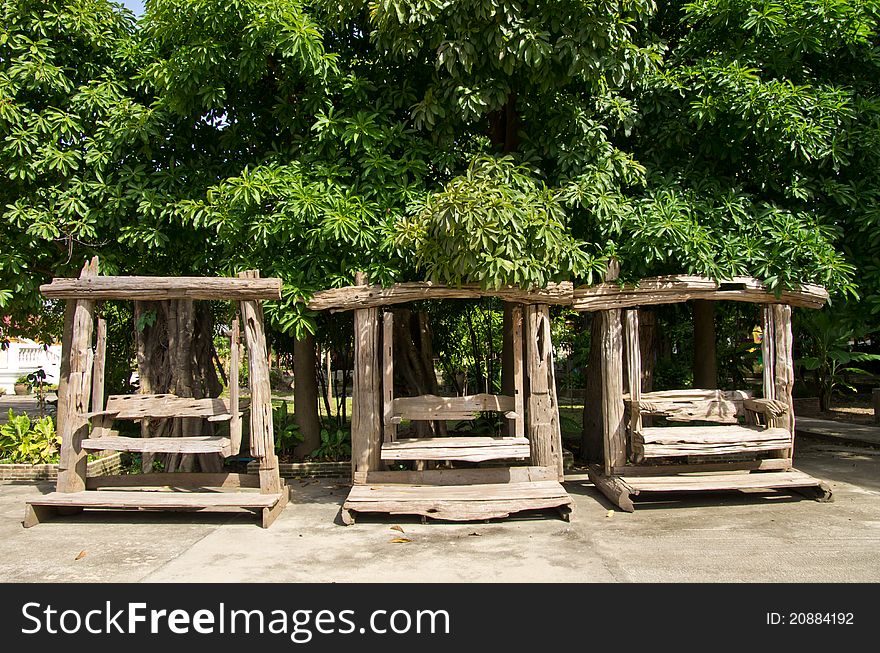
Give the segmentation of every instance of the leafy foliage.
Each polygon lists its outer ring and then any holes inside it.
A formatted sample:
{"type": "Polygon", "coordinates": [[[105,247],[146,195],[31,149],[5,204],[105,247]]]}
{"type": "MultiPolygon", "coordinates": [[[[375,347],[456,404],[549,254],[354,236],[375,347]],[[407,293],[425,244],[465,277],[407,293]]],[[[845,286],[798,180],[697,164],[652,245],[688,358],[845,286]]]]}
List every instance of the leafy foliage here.
{"type": "Polygon", "coordinates": [[[47,416],[34,421],[25,413],[16,416],[13,410],[9,408],[8,421],[0,427],[0,462],[15,464],[40,464],[56,462],[61,441],[59,436],[56,432],[53,418],[47,416]]]}

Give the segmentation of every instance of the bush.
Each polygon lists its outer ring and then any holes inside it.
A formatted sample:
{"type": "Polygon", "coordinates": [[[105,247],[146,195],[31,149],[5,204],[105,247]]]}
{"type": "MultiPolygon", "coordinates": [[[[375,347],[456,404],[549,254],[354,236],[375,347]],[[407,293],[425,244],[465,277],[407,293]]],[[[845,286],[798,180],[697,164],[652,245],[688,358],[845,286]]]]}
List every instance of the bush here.
{"type": "Polygon", "coordinates": [[[53,419],[47,416],[32,422],[27,414],[16,416],[10,408],[7,423],[0,427],[0,462],[15,464],[41,464],[57,462],[61,438],[56,432],[53,419]]]}

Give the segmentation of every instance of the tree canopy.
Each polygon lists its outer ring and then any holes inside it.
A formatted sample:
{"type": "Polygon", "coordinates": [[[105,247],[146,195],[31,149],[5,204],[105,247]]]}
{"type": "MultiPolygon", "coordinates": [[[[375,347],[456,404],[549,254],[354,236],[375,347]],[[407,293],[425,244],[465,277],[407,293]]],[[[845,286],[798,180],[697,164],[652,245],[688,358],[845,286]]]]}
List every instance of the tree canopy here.
{"type": "Polygon", "coordinates": [[[880,119],[878,37],[880,3],[875,0],[670,1],[381,0],[340,3],[323,0],[151,0],[139,21],[107,0],[3,0],[0,45],[0,305],[19,317],[39,309],[38,285],[53,276],[74,274],[85,256],[99,252],[109,272],[225,274],[250,266],[284,279],[284,300],[267,307],[276,329],[302,335],[316,326],[301,300],[320,288],[348,283],[359,269],[378,282],[428,277],[451,283],[542,285],[562,278],[591,283],[609,255],[619,258],[626,279],[660,273],[753,274],[778,287],[813,280],[842,295],[860,294],[880,312],[880,119]]]}

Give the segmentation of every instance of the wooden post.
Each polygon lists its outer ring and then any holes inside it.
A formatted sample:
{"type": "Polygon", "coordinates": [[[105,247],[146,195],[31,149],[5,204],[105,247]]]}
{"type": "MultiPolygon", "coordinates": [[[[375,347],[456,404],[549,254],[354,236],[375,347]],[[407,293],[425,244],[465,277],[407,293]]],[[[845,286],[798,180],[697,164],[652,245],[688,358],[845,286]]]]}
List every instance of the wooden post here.
{"type": "MultiPolygon", "coordinates": [[[[382,395],[379,356],[379,317],[377,307],[355,310],[354,319],[354,365],[352,417],[352,479],[356,472],[365,472],[379,470],[381,466],[382,420],[381,399],[382,395]]],[[[366,276],[362,273],[357,273],[357,284],[366,284],[366,276]]]]}
{"type": "Polygon", "coordinates": [[[786,404],[788,409],[786,414],[774,419],[774,426],[788,429],[791,436],[792,446],[787,450],[779,453],[778,457],[791,458],[793,454],[795,423],[792,394],[794,382],[793,357],[793,340],[791,320],[791,306],[783,304],[775,304],[770,306],[773,315],[774,329],[774,350],[773,381],[775,389],[775,399],[786,404]]]}
{"type": "Polygon", "coordinates": [[[551,419],[553,427],[553,436],[552,445],[558,479],[560,481],[564,481],[564,467],[562,437],[558,398],[556,388],[555,365],[553,352],[551,326],[549,314],[549,307],[545,306],[547,312],[543,320],[544,340],[547,345],[546,357],[549,376],[548,384],[551,403],[551,419]]]}
{"type": "Polygon", "coordinates": [[[626,348],[629,392],[631,400],[630,405],[630,435],[640,433],[642,429],[642,423],[639,405],[641,397],[642,383],[641,356],[639,330],[639,311],[635,309],[625,310],[626,328],[626,348]]]}
{"type": "MultiPolygon", "coordinates": [[[[280,493],[282,488],[274,446],[274,435],[267,347],[262,306],[258,300],[249,300],[240,302],[245,339],[247,346],[251,398],[250,415],[250,444],[251,454],[259,460],[259,470],[261,493],[266,494],[280,493]]],[[[255,279],[259,277],[259,271],[246,271],[239,274],[240,278],[255,279]]]]}
{"type": "Polygon", "coordinates": [[[614,467],[622,467],[626,462],[626,431],[624,421],[623,386],[623,351],[621,313],[621,309],[610,309],[599,313],[601,338],[600,343],[600,359],[602,374],[602,398],[604,461],[604,468],[606,475],[611,475],[614,467]]]}
{"type": "Polygon", "coordinates": [[[776,390],[774,380],[775,346],[775,323],[773,311],[771,305],[763,306],[762,343],[762,357],[763,367],[762,378],[763,398],[772,400],[776,398],[776,390]]]}
{"type": "MultiPolygon", "coordinates": [[[[57,416],[58,433],[62,438],[56,487],[58,492],[75,492],[84,491],[86,487],[87,453],[81,446],[82,440],[88,436],[89,421],[81,416],[88,412],[91,386],[92,360],[91,344],[94,325],[94,300],[68,300],[65,310],[65,329],[62,342],[62,359],[57,416]]],[[[98,257],[94,258],[83,267],[80,278],[96,277],[98,269],[98,257]]]]}
{"type": "Polygon", "coordinates": [[[105,369],[107,334],[107,324],[105,318],[98,318],[97,322],[95,351],[93,364],[91,398],[91,412],[101,412],[104,408],[105,369]]]}
{"type": "Polygon", "coordinates": [[[397,425],[393,421],[394,380],[393,339],[393,315],[391,311],[383,312],[382,321],[383,334],[382,339],[382,367],[383,371],[382,384],[383,410],[383,437],[385,443],[395,441],[397,425]]]}
{"type": "Polygon", "coordinates": [[[240,357],[240,323],[237,317],[232,322],[230,345],[229,388],[229,402],[231,418],[229,423],[231,450],[234,456],[240,453],[242,434],[242,422],[239,409],[240,399],[239,377],[240,357]]]}
{"type": "Polygon", "coordinates": [[[550,359],[547,352],[551,346],[548,336],[550,330],[545,328],[545,321],[549,322],[549,311],[547,305],[531,305],[526,308],[526,328],[527,363],[530,388],[528,400],[528,432],[532,465],[542,467],[557,467],[553,449],[554,429],[552,414],[553,409],[549,386],[550,374],[548,366],[550,359]]]}
{"type": "Polygon", "coordinates": [[[523,336],[524,324],[522,304],[511,304],[509,312],[510,316],[511,364],[512,369],[511,374],[513,384],[514,410],[516,416],[510,425],[513,429],[508,433],[514,437],[525,437],[525,405],[524,401],[525,393],[523,374],[523,336]]]}

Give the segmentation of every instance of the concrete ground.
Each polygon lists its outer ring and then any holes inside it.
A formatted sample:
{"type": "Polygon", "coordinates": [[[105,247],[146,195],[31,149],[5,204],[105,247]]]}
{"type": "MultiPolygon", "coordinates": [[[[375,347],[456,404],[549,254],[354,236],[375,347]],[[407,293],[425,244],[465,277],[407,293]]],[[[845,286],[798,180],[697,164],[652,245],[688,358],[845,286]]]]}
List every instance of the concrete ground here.
{"type": "Polygon", "coordinates": [[[861,445],[867,445],[880,448],[880,425],[857,424],[834,420],[811,418],[798,416],[796,420],[796,433],[807,437],[846,444],[861,445]]]}
{"type": "Polygon", "coordinates": [[[565,483],[577,506],[569,524],[548,513],[486,523],[459,524],[431,522],[423,525],[418,518],[361,516],[355,526],[345,527],[333,523],[348,488],[339,481],[292,481],[293,501],[270,529],[264,531],[250,515],[198,514],[92,513],[62,518],[26,530],[21,527],[25,498],[53,489],[48,485],[0,485],[0,576],[6,581],[192,582],[197,581],[341,582],[356,581],[487,581],[618,582],[721,581],[820,582],[880,581],[880,450],[817,442],[798,443],[797,467],[827,481],[835,493],[834,503],[822,503],[786,493],[686,495],[638,502],[635,514],[616,512],[586,480],[565,483]],[[394,538],[408,538],[411,542],[393,543],[394,538]]]}

